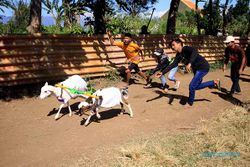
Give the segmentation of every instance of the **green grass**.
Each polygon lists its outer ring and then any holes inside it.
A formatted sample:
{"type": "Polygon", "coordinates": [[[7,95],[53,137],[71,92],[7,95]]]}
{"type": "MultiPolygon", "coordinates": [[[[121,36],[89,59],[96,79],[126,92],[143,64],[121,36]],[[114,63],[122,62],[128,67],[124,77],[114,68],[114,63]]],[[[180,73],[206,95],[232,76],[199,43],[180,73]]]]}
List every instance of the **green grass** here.
{"type": "Polygon", "coordinates": [[[94,161],[84,158],[80,159],[82,163],[78,163],[72,166],[103,166],[126,167],[154,167],[177,166],[243,166],[248,166],[250,163],[250,118],[249,114],[250,110],[250,101],[246,103],[245,102],[243,107],[235,106],[234,108],[226,110],[217,117],[211,120],[202,120],[199,126],[196,130],[175,134],[156,134],[147,138],[135,139],[126,144],[121,147],[114,149],[105,149],[99,152],[101,156],[94,161]],[[223,152],[230,153],[230,152],[239,153],[240,155],[236,157],[231,156],[219,157],[207,157],[203,155],[207,152],[212,152],[219,153],[223,152]]]}

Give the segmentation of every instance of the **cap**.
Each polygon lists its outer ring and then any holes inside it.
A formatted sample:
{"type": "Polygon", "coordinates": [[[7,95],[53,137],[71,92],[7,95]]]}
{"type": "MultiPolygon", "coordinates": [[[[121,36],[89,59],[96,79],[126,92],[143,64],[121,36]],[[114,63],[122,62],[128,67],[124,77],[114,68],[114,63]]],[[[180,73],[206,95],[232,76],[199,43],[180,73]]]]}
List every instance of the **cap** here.
{"type": "Polygon", "coordinates": [[[154,55],[159,56],[163,54],[164,52],[165,51],[161,48],[157,48],[154,53],[154,55]]]}
{"type": "Polygon", "coordinates": [[[223,42],[225,43],[234,42],[234,40],[235,40],[233,36],[227,36],[225,41],[223,42]]]}

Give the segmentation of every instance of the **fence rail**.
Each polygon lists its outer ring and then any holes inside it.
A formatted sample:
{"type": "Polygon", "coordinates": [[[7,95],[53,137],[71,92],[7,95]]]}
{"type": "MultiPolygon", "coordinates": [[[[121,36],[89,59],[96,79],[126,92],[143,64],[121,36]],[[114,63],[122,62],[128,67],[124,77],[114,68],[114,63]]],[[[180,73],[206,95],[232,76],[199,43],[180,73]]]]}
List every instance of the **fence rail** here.
{"type": "MultiPolygon", "coordinates": [[[[0,36],[0,86],[7,86],[47,81],[64,79],[70,75],[77,74],[85,77],[100,76],[104,76],[111,70],[110,66],[116,68],[127,65],[125,63],[126,58],[122,50],[115,46],[111,46],[106,35],[102,36],[83,36],[61,35],[40,35],[36,36],[26,35],[17,35],[15,36],[0,36]]],[[[220,37],[202,36],[183,36],[184,44],[193,46],[211,63],[218,61],[223,59],[225,45],[223,43],[224,39],[220,37]]],[[[155,48],[160,47],[164,48],[165,52],[170,55],[174,55],[173,51],[167,47],[172,36],[160,35],[149,35],[145,36],[135,36],[135,40],[142,48],[146,59],[140,63],[140,67],[144,70],[154,68],[156,64],[152,56],[152,54],[155,48]]],[[[250,41],[250,38],[239,38],[238,36],[237,41],[244,49],[250,41]]],[[[116,40],[122,40],[120,35],[116,36],[116,40]]]]}

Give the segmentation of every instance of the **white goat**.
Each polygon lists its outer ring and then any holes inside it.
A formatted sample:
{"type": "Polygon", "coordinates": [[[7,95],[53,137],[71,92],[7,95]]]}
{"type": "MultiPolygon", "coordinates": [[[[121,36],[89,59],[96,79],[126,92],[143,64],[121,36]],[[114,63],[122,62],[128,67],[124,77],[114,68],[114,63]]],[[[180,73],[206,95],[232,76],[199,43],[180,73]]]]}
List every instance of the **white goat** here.
{"type": "MultiPolygon", "coordinates": [[[[64,105],[67,104],[69,111],[69,116],[72,116],[72,111],[69,104],[69,100],[80,96],[86,98],[88,97],[83,95],[77,94],[73,94],[68,90],[63,88],[50,85],[46,82],[44,86],[41,88],[40,99],[43,99],[50,96],[50,95],[54,95],[57,99],[58,101],[62,103],[59,108],[57,114],[55,115],[55,119],[58,119],[61,110],[64,105]]],[[[87,91],[87,83],[78,75],[73,75],[64,81],[58,84],[65,87],[72,88],[78,91],[83,91],[81,92],[87,91]]]]}
{"type": "Polygon", "coordinates": [[[109,87],[109,88],[100,89],[96,91],[93,95],[97,97],[98,98],[92,98],[92,102],[90,103],[86,102],[81,102],[78,106],[78,107],[80,110],[84,107],[92,109],[91,110],[90,114],[86,121],[84,125],[87,126],[92,116],[96,114],[97,118],[100,119],[101,117],[99,113],[98,114],[99,107],[110,108],[120,104],[121,106],[121,113],[122,115],[125,111],[123,107],[124,104],[128,107],[129,111],[130,117],[133,117],[133,113],[132,109],[130,105],[127,101],[128,97],[128,90],[127,88],[123,88],[121,89],[113,87],[109,87]]]}

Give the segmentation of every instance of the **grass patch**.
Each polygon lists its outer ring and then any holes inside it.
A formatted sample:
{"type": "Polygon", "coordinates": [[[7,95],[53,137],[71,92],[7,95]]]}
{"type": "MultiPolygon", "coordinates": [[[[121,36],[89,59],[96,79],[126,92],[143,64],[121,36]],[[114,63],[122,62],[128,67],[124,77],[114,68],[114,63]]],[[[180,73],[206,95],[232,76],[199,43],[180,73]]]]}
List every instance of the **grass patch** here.
{"type": "Polygon", "coordinates": [[[200,126],[196,130],[173,135],[169,134],[157,134],[145,139],[136,139],[115,150],[114,149],[101,151],[102,158],[99,158],[95,161],[83,161],[86,163],[79,165],[78,163],[76,166],[102,166],[127,167],[146,167],[185,166],[248,166],[250,163],[250,119],[249,115],[250,109],[250,101],[243,104],[243,107],[235,106],[234,108],[226,110],[217,117],[211,120],[201,120],[200,126]],[[214,153],[213,156],[206,156],[206,153],[214,153]],[[219,157],[217,153],[222,153],[219,157]]]}
{"type": "MultiPolygon", "coordinates": [[[[218,69],[221,69],[221,71],[224,65],[224,60],[219,60],[221,61],[216,61],[215,63],[211,63],[210,66],[210,71],[214,71],[218,69]]],[[[227,69],[229,69],[231,65],[231,62],[229,62],[227,66],[227,69]]]]}

